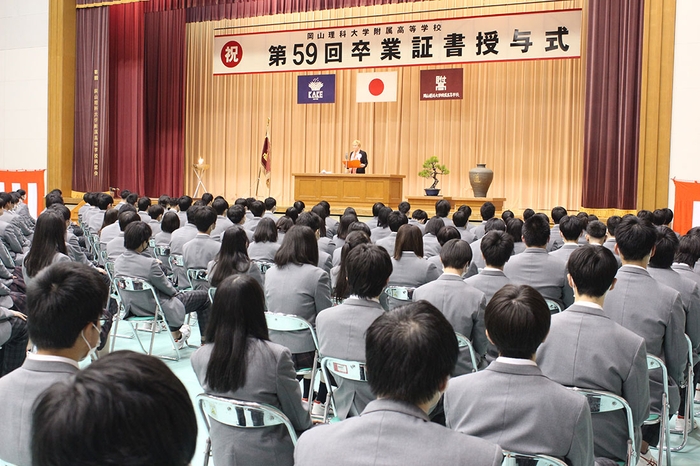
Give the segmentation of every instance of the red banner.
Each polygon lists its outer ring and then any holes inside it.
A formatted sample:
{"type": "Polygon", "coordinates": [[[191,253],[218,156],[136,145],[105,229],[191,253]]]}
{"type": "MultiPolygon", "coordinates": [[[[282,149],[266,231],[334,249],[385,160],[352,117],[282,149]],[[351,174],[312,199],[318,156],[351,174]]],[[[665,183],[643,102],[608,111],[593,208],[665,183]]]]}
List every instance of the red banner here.
{"type": "Polygon", "coordinates": [[[674,179],[675,191],[674,219],[673,224],[673,230],[684,236],[693,226],[693,222],[694,206],[696,202],[700,203],[700,183],[696,181],[690,182],[679,181],[674,179]]]}
{"type": "Polygon", "coordinates": [[[43,196],[45,195],[44,170],[26,171],[0,171],[0,191],[7,192],[15,191],[21,188],[27,192],[25,201],[28,206],[30,214],[36,218],[39,212],[43,210],[44,206],[42,200],[43,196]]]}

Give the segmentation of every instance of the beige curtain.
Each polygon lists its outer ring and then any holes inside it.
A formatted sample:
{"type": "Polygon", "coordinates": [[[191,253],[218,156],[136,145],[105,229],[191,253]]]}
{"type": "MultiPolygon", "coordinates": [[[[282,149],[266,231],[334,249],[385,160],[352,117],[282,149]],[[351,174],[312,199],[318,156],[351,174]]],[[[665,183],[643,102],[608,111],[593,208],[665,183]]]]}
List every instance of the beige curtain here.
{"type": "MultiPolygon", "coordinates": [[[[268,117],[270,125],[272,171],[270,193],[282,206],[293,203],[293,173],[342,172],[341,161],[354,139],[359,139],[369,158],[368,174],[405,174],[404,196],[421,195],[429,183],[416,175],[425,159],[435,154],[451,171],[440,183],[442,194],[457,197],[473,197],[467,171],[478,163],[486,163],[496,174],[488,196],[507,198],[505,206],[517,211],[525,208],[548,209],[557,204],[575,210],[579,208],[581,195],[585,65],[584,58],[463,65],[465,89],[463,100],[435,102],[419,101],[420,67],[393,68],[398,72],[398,101],[389,103],[355,103],[356,70],[336,70],[336,104],[297,105],[296,100],[296,73],[212,76],[213,36],[217,27],[258,25],[237,31],[278,30],[283,26],[260,27],[267,23],[288,23],[301,20],[340,19],[334,22],[291,24],[287,28],[329,27],[355,23],[402,21],[583,7],[586,22],[585,0],[576,0],[512,5],[504,7],[482,7],[489,1],[448,1],[411,3],[187,24],[186,167],[202,158],[211,165],[203,180],[208,191],[231,199],[255,195],[261,151],[268,117]],[[476,8],[428,13],[419,10],[465,6],[476,8]],[[352,21],[354,16],[377,15],[377,19],[352,21]],[[395,16],[381,16],[401,12],[414,13],[395,16]]],[[[186,191],[192,193],[197,181],[190,167],[185,180],[186,191]]],[[[267,197],[268,190],[263,177],[259,185],[258,197],[267,197]]]]}

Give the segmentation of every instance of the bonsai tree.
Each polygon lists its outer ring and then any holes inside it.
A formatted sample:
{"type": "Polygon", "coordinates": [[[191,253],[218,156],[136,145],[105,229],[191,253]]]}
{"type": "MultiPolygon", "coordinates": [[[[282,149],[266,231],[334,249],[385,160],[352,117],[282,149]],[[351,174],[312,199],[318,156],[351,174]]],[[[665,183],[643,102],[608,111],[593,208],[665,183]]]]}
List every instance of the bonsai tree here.
{"type": "Polygon", "coordinates": [[[427,159],[423,164],[423,169],[417,175],[424,178],[432,178],[433,182],[429,189],[435,189],[439,181],[437,175],[445,175],[449,174],[449,170],[443,165],[439,163],[439,159],[435,156],[434,156],[427,159]]]}

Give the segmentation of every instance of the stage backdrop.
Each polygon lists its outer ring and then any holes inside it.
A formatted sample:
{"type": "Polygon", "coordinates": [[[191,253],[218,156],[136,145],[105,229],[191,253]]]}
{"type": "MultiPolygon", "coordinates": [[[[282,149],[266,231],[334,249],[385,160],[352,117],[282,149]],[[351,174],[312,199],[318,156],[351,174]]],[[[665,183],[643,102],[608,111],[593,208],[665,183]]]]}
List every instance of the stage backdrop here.
{"type": "MultiPolygon", "coordinates": [[[[576,210],[581,204],[587,2],[580,0],[501,7],[480,8],[425,13],[420,10],[479,5],[482,1],[446,1],[386,5],[187,24],[186,130],[185,141],[185,192],[192,192],[197,181],[189,167],[201,157],[212,167],[203,176],[208,191],[231,198],[254,194],[266,124],[269,116],[272,159],[270,194],[286,205],[293,201],[293,172],[341,171],[341,160],[355,138],[360,140],[369,157],[368,174],[405,174],[404,195],[420,195],[428,183],[417,175],[424,160],[435,154],[452,172],[439,185],[445,195],[464,198],[473,195],[468,179],[468,170],[483,162],[496,173],[488,196],[506,197],[508,209],[547,209],[559,204],[576,210]],[[376,69],[398,72],[398,93],[396,102],[357,103],[355,95],[358,73],[374,69],[325,71],[335,74],[335,104],[297,105],[297,77],[312,72],[297,72],[214,76],[212,66],[216,28],[244,26],[237,33],[281,30],[280,23],[314,20],[303,24],[286,24],[285,29],[324,28],[360,24],[538,11],[583,8],[581,58],[376,69]],[[463,68],[464,93],[463,100],[420,101],[420,69],[425,69],[463,68]],[[371,19],[352,19],[369,15],[378,15],[371,19]],[[412,12],[406,15],[386,16],[394,13],[412,12]],[[258,25],[278,23],[261,29],[258,25]]],[[[266,197],[268,190],[262,181],[259,194],[266,197]]],[[[510,41],[502,38],[503,47],[510,41]]]]}

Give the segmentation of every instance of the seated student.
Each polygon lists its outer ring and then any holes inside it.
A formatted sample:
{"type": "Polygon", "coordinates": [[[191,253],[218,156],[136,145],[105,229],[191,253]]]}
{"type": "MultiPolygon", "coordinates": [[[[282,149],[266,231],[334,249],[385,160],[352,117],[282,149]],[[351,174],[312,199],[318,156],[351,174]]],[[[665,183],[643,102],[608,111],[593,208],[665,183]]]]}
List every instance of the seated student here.
{"type": "Polygon", "coordinates": [[[177,214],[180,220],[180,227],[185,227],[189,222],[189,217],[187,211],[192,207],[193,199],[189,196],[185,195],[177,199],[177,204],[178,210],[177,214]]]}
{"type": "Polygon", "coordinates": [[[216,225],[217,217],[215,210],[209,206],[200,206],[194,213],[194,224],[198,231],[197,235],[183,246],[183,258],[186,269],[206,269],[210,261],[214,259],[220,248],[221,243],[211,238],[210,234],[216,225]]]}
{"type": "Polygon", "coordinates": [[[488,303],[496,292],[506,285],[511,283],[510,279],[507,277],[503,271],[504,266],[511,257],[513,250],[513,240],[510,235],[502,231],[496,230],[492,230],[482,238],[480,247],[481,249],[480,254],[484,257],[485,266],[478,275],[472,276],[464,281],[483,292],[488,303]]]}
{"type": "Polygon", "coordinates": [[[440,245],[437,239],[437,235],[441,228],[445,227],[443,220],[438,217],[433,217],[425,224],[424,234],[422,240],[423,244],[424,256],[427,259],[434,256],[439,256],[441,246],[440,245]]]}
{"type": "Polygon", "coordinates": [[[22,264],[22,270],[25,285],[29,285],[32,279],[42,270],[52,264],[62,262],[68,262],[71,260],[67,255],[67,251],[65,239],[65,223],[61,214],[53,210],[48,210],[39,215],[37,220],[32,247],[24,258],[22,264]]]}
{"type": "Polygon", "coordinates": [[[124,243],[124,238],[126,227],[133,222],[140,221],[140,218],[136,212],[125,207],[119,213],[118,222],[120,230],[118,236],[111,240],[105,247],[109,261],[113,262],[127,250],[124,243]]]}
{"type": "MultiPolygon", "coordinates": [[[[481,237],[470,244],[472,252],[473,262],[477,269],[482,269],[486,266],[483,257],[480,253],[481,247],[481,237]]],[[[501,231],[506,231],[506,225],[503,220],[496,218],[490,218],[484,225],[484,234],[494,230],[501,231]]],[[[473,273],[468,276],[474,275],[473,273]]]]}
{"type": "Polygon", "coordinates": [[[332,258],[329,252],[328,254],[329,246],[328,239],[325,235],[325,225],[319,216],[313,212],[306,212],[301,214],[297,220],[295,225],[302,226],[306,226],[312,229],[316,237],[318,250],[319,250],[317,266],[323,270],[329,273],[332,267],[332,258]]]}
{"type": "MultiPolygon", "coordinates": [[[[413,301],[423,300],[428,301],[441,311],[457,332],[468,338],[472,344],[479,364],[487,350],[487,340],[484,329],[483,313],[486,306],[485,294],[465,282],[462,277],[472,258],[470,245],[460,239],[451,239],[444,244],[440,256],[444,270],[439,278],[416,289],[413,294],[413,301]]],[[[466,347],[460,350],[460,355],[453,375],[462,375],[472,371],[472,365],[469,351],[466,347]]],[[[449,226],[446,230],[455,228],[449,226]]]]}
{"type": "Polygon", "coordinates": [[[275,223],[271,218],[263,217],[258,224],[253,235],[254,242],[249,244],[248,249],[248,254],[251,260],[271,263],[274,262],[274,258],[277,251],[281,245],[278,241],[278,231],[275,223]]]}
{"type": "Polygon", "coordinates": [[[276,222],[278,217],[274,215],[275,211],[276,211],[277,203],[276,199],[272,197],[269,197],[264,200],[265,212],[263,216],[271,219],[276,222]]]}
{"type": "Polygon", "coordinates": [[[616,228],[623,219],[619,216],[614,215],[614,216],[609,217],[606,223],[607,231],[607,238],[603,245],[616,255],[616,257],[620,257],[615,248],[616,243],[615,232],[616,228]]]}
{"type": "Polygon", "coordinates": [[[464,210],[458,210],[453,214],[452,219],[454,225],[460,233],[461,239],[469,243],[471,243],[476,240],[476,237],[472,231],[468,227],[468,218],[469,218],[464,210]]]}
{"type": "Polygon", "coordinates": [[[366,222],[363,222],[371,229],[378,227],[378,219],[379,213],[381,209],[387,207],[383,203],[379,202],[372,205],[372,218],[366,222]]]}
{"type": "Polygon", "coordinates": [[[5,289],[8,294],[0,296],[0,330],[0,377],[4,377],[22,365],[25,360],[27,349],[28,337],[26,320],[27,318],[25,314],[17,310],[12,309],[15,305],[9,289],[4,285],[0,285],[4,293],[5,289]]]}
{"type": "MultiPolygon", "coordinates": [[[[657,239],[657,232],[651,222],[629,215],[622,220],[615,230],[616,246],[623,264],[616,274],[617,282],[615,288],[608,292],[603,308],[605,313],[614,321],[645,339],[647,353],[663,358],[668,370],[670,413],[675,413],[679,405],[678,384],[682,379],[687,359],[687,347],[684,336],[685,326],[685,313],[679,292],[658,282],[649,274],[647,267],[657,239]]],[[[660,371],[649,371],[650,387],[651,412],[660,413],[663,388],[660,371]]],[[[642,426],[642,441],[641,452],[647,460],[651,459],[648,450],[648,445],[657,445],[659,438],[659,425],[642,426]]]]}
{"type": "Polygon", "coordinates": [[[688,234],[681,237],[679,241],[679,247],[675,255],[672,269],[679,273],[683,277],[691,279],[700,285],[700,274],[698,274],[693,271],[700,257],[700,236],[696,236],[691,234],[688,234]]]}
{"type": "Polygon", "coordinates": [[[217,196],[212,202],[212,206],[217,215],[216,226],[210,235],[215,241],[221,241],[221,237],[224,231],[234,224],[233,222],[225,216],[230,206],[226,199],[221,196],[217,196]]]}
{"type": "Polygon", "coordinates": [[[349,232],[349,228],[351,224],[358,221],[357,215],[353,214],[348,214],[342,216],[339,223],[338,223],[336,235],[332,238],[332,242],[335,248],[332,255],[333,257],[333,266],[337,265],[336,256],[335,252],[342,247],[349,232]]]}
{"type": "Polygon", "coordinates": [[[478,240],[485,235],[485,226],[487,221],[495,216],[495,205],[487,200],[480,208],[480,212],[482,219],[482,223],[474,228],[473,232],[478,240]]]}
{"type": "Polygon", "coordinates": [[[546,298],[554,301],[564,308],[573,303],[573,293],[566,281],[566,263],[548,254],[546,248],[550,233],[549,222],[544,214],[535,214],[526,221],[523,228],[523,238],[527,248],[523,253],[513,256],[504,267],[505,274],[516,284],[526,284],[535,288],[546,298]]]}
{"type": "Polygon", "coordinates": [[[85,223],[87,219],[87,212],[92,209],[93,205],[93,198],[94,200],[93,194],[95,193],[87,192],[82,196],[84,203],[78,210],[78,216],[81,222],[85,223]]]}
{"type": "Polygon", "coordinates": [[[557,249],[550,252],[550,255],[559,259],[565,262],[567,261],[571,253],[579,247],[579,239],[583,231],[583,226],[581,222],[577,217],[565,215],[559,220],[559,233],[563,240],[563,244],[557,249]]]}
{"type": "MultiPolygon", "coordinates": [[[[73,263],[59,263],[47,267],[32,280],[27,289],[27,329],[32,342],[36,347],[36,352],[26,353],[26,345],[21,349],[27,356],[21,367],[0,379],[0,417],[3,421],[3,439],[0,443],[0,459],[20,466],[33,464],[30,452],[32,407],[38,396],[55,382],[67,379],[79,370],[78,363],[96,350],[100,341],[100,317],[108,296],[108,288],[103,279],[97,271],[85,265],[73,263]]],[[[67,406],[74,406],[64,401],[67,406]]]]}
{"type": "Polygon", "coordinates": [[[244,229],[237,225],[232,225],[225,233],[222,237],[221,247],[214,259],[208,263],[207,272],[209,282],[212,287],[217,287],[226,278],[233,275],[249,275],[259,282],[261,286],[264,286],[264,279],[257,265],[248,257],[248,240],[244,229]]]}
{"type": "Polygon", "coordinates": [[[586,228],[586,239],[589,244],[602,246],[605,242],[607,238],[607,228],[605,224],[598,220],[590,222],[586,228]]]}
{"type": "MultiPolygon", "coordinates": [[[[312,212],[316,213],[321,219],[323,223],[325,233],[324,237],[330,244],[334,235],[336,234],[338,221],[334,220],[331,216],[330,205],[327,201],[322,201],[312,208],[312,212]]],[[[326,251],[331,253],[334,248],[334,245],[333,248],[326,251]]]]}
{"type": "Polygon", "coordinates": [[[148,207],[147,214],[148,212],[148,221],[145,223],[148,223],[152,230],[152,236],[154,239],[156,235],[162,231],[161,224],[162,218],[164,214],[164,210],[162,206],[156,204],[148,207]]]}
{"type": "Polygon", "coordinates": [[[349,233],[346,241],[341,251],[340,260],[339,264],[331,269],[331,281],[332,297],[337,300],[341,301],[349,297],[350,291],[347,277],[346,260],[347,256],[352,249],[361,244],[372,244],[369,236],[363,231],[356,230],[349,233]]]}
{"type": "MultiPolygon", "coordinates": [[[[574,291],[576,302],[565,311],[552,316],[550,332],[537,353],[537,362],[544,374],[551,379],[563,385],[607,391],[623,397],[630,406],[637,439],[636,443],[638,450],[641,445],[641,427],[649,413],[649,386],[644,339],[610,319],[602,309],[606,293],[615,286],[615,277],[617,266],[614,256],[608,249],[591,246],[584,246],[573,251],[568,261],[568,279],[574,291]]],[[[619,461],[626,460],[628,435],[626,414],[622,411],[592,415],[595,455],[619,461]]]]}
{"type": "Polygon", "coordinates": [[[501,215],[501,219],[507,224],[509,220],[514,219],[515,217],[514,213],[510,210],[504,210],[501,215]]]}
{"type": "Polygon", "coordinates": [[[264,214],[265,210],[264,204],[260,201],[255,200],[248,205],[249,212],[252,214],[252,218],[248,218],[244,225],[244,228],[254,232],[259,222],[262,218],[264,214]]]}
{"type": "Polygon", "coordinates": [[[168,211],[163,216],[160,223],[161,231],[154,236],[157,247],[168,248],[172,237],[172,233],[180,227],[179,218],[176,213],[172,211],[168,211]]]}
{"type": "Polygon", "coordinates": [[[290,217],[284,215],[278,219],[276,223],[276,227],[278,232],[277,241],[280,245],[283,241],[284,236],[290,228],[294,226],[294,223],[290,217]]]}
{"type": "MultiPolygon", "coordinates": [[[[46,211],[52,211],[58,213],[63,218],[65,231],[66,254],[72,261],[81,263],[87,265],[93,266],[87,257],[86,253],[80,245],[78,237],[74,233],[70,223],[71,212],[64,204],[54,204],[46,211]]],[[[105,216],[105,218],[118,212],[114,209],[110,209],[105,216]]]]}
{"type": "Polygon", "coordinates": [[[572,466],[592,466],[594,462],[593,438],[590,409],[586,398],[545,377],[535,361],[535,352],[550,330],[550,311],[542,295],[529,285],[507,285],[496,293],[487,306],[484,314],[487,335],[498,349],[500,356],[484,370],[452,379],[444,397],[446,424],[451,429],[496,443],[506,450],[529,454],[544,454],[563,459],[572,466]]]}
{"type": "Polygon", "coordinates": [[[293,203],[293,207],[298,213],[299,214],[303,213],[305,208],[305,203],[302,201],[298,200],[293,203]]]}
{"type": "MultiPolygon", "coordinates": [[[[436,265],[423,259],[423,243],[419,228],[411,225],[404,225],[399,228],[394,254],[392,258],[392,266],[393,270],[388,285],[400,286],[415,288],[436,279],[441,275],[436,265]]],[[[392,309],[402,304],[398,299],[382,294],[380,298],[385,309],[392,309]]]]}
{"type": "Polygon", "coordinates": [[[101,358],[74,376],[56,383],[39,398],[33,416],[32,441],[32,465],[42,466],[77,464],[88,466],[115,464],[141,466],[164,464],[175,466],[187,466],[194,456],[197,437],[197,421],[191,399],[184,385],[163,362],[153,357],[129,351],[119,351],[101,358]]]}
{"type": "MultiPolygon", "coordinates": [[[[280,409],[290,420],[297,431],[303,431],[311,427],[311,418],[301,400],[301,392],[289,349],[270,341],[265,316],[265,300],[263,290],[257,281],[250,276],[236,275],[224,279],[218,286],[212,309],[211,324],[207,329],[206,343],[191,356],[192,366],[199,382],[206,393],[245,401],[263,403],[280,409]]],[[[217,466],[261,464],[283,466],[293,464],[293,445],[286,428],[281,426],[253,429],[242,429],[227,426],[213,420],[210,431],[214,460],[217,466]]]]}
{"type": "Polygon", "coordinates": [[[138,199],[137,205],[138,209],[138,214],[143,222],[148,223],[151,217],[148,214],[148,209],[151,205],[151,199],[145,196],[138,199]]]}
{"type": "Polygon", "coordinates": [[[11,222],[9,216],[5,214],[6,200],[0,196],[0,239],[10,253],[16,264],[19,265],[28,249],[21,233],[11,222]]]}
{"type": "Polygon", "coordinates": [[[339,466],[363,464],[380,464],[388,466],[433,464],[437,465],[500,466],[503,460],[501,448],[484,440],[453,432],[429,420],[428,414],[437,403],[445,389],[458,357],[458,345],[452,326],[435,307],[423,301],[404,306],[380,316],[368,328],[365,341],[366,369],[370,388],[377,398],[368,404],[361,415],[338,423],[319,426],[304,433],[297,444],[294,456],[296,466],[331,464],[339,466]]]}
{"type": "MultiPolygon", "coordinates": [[[[185,214],[188,220],[186,224],[178,229],[171,234],[171,240],[168,246],[170,250],[171,255],[182,255],[184,251],[184,245],[195,237],[198,233],[196,225],[194,224],[196,213],[203,206],[193,206],[188,208],[185,214]]],[[[185,269],[182,267],[173,267],[174,276],[173,277],[173,282],[178,289],[183,289],[189,287],[185,269]]],[[[180,215],[180,220],[183,218],[180,215]]]]}
{"type": "Polygon", "coordinates": [[[585,237],[585,233],[589,222],[594,221],[598,219],[595,215],[589,215],[585,212],[579,212],[576,216],[582,224],[582,232],[578,239],[578,244],[581,245],[588,244],[585,237]]]}
{"type": "MultiPolygon", "coordinates": [[[[438,243],[441,249],[449,241],[453,239],[461,239],[461,236],[458,230],[453,226],[447,226],[440,229],[437,234],[438,243]]],[[[441,260],[441,254],[439,255],[433,256],[427,259],[428,262],[433,263],[442,275],[443,269],[443,264],[441,260]]],[[[469,276],[468,274],[471,269],[474,275],[478,273],[478,269],[471,262],[468,265],[468,269],[463,273],[463,277],[469,276]]]]}
{"type": "Polygon", "coordinates": [[[388,216],[387,223],[388,227],[391,232],[389,235],[379,239],[374,243],[385,248],[390,256],[393,255],[397,232],[402,225],[408,224],[408,218],[402,213],[398,211],[391,211],[388,216]]]}
{"type": "Polygon", "coordinates": [[[522,230],[524,225],[524,221],[520,219],[516,218],[511,218],[506,221],[506,232],[512,237],[514,244],[513,255],[523,253],[526,247],[525,244],[522,240],[522,230]]]}
{"type": "Polygon", "coordinates": [[[96,206],[98,210],[90,216],[87,224],[88,230],[95,235],[100,229],[103,223],[104,215],[108,209],[112,207],[113,203],[113,197],[104,193],[98,193],[96,197],[96,206]]]}
{"type": "Polygon", "coordinates": [[[449,201],[444,199],[441,199],[435,203],[435,208],[436,216],[441,218],[443,221],[445,226],[454,226],[453,221],[449,217],[449,213],[452,207],[449,201]]]}
{"type": "Polygon", "coordinates": [[[127,204],[126,199],[129,195],[131,192],[127,189],[125,189],[120,191],[120,201],[113,207],[118,210],[118,211],[127,204]]]}
{"type": "Polygon", "coordinates": [[[409,224],[418,227],[421,231],[421,235],[425,234],[425,225],[428,220],[428,216],[426,212],[420,209],[416,209],[409,220],[409,224]]]}
{"type": "Polygon", "coordinates": [[[245,229],[248,237],[249,242],[253,242],[253,231],[244,227],[247,220],[245,207],[239,204],[234,204],[236,205],[231,206],[227,212],[227,217],[233,224],[245,229]]]}
{"type": "MultiPolygon", "coordinates": [[[[139,278],[147,281],[154,287],[170,330],[176,342],[180,348],[184,347],[191,333],[189,326],[184,323],[185,315],[196,311],[202,336],[206,327],[207,313],[209,303],[207,291],[199,290],[182,293],[177,291],[165,276],[157,260],[147,255],[141,254],[148,246],[150,235],[150,227],[143,222],[137,221],[131,223],[126,227],[124,239],[125,252],[116,259],[114,265],[114,272],[116,277],[130,277],[139,278]]],[[[152,316],[156,305],[150,297],[144,293],[138,293],[132,296],[127,291],[123,301],[130,315],[141,316],[152,316]]]]}
{"type": "MultiPolygon", "coordinates": [[[[324,356],[337,358],[364,363],[366,359],[365,354],[365,333],[374,320],[384,313],[378,299],[392,272],[391,258],[385,250],[377,245],[367,244],[359,244],[348,252],[344,260],[348,296],[341,305],[322,310],[317,317],[317,330],[320,347],[320,353],[324,356]]],[[[369,402],[375,398],[366,382],[357,382],[336,377],[338,389],[334,391],[336,410],[335,415],[341,419],[360,414],[369,402]]],[[[361,231],[353,234],[368,239],[361,231]]]]}
{"type": "Polygon", "coordinates": [[[560,234],[560,221],[564,216],[568,216],[568,212],[563,206],[558,206],[553,208],[551,212],[552,220],[554,224],[550,230],[550,236],[547,247],[547,251],[551,252],[561,248],[564,242],[560,234]]]}
{"type": "MultiPolygon", "coordinates": [[[[118,221],[119,217],[122,213],[128,212],[132,212],[136,213],[136,209],[132,206],[126,203],[117,213],[117,220],[111,224],[103,227],[99,233],[100,243],[100,247],[106,250],[106,247],[109,242],[118,237],[123,230],[121,228],[118,221]]],[[[104,216],[107,217],[107,212],[104,216]]]]}
{"type": "Polygon", "coordinates": [[[170,196],[166,194],[162,194],[158,199],[158,205],[159,205],[164,208],[164,212],[168,212],[170,210],[170,206],[171,200],[170,196]]]}
{"type": "Polygon", "coordinates": [[[377,218],[377,226],[371,229],[372,234],[371,235],[372,240],[376,244],[378,240],[390,236],[391,232],[388,223],[388,216],[392,213],[392,209],[388,207],[384,207],[380,209],[377,218]]]}

